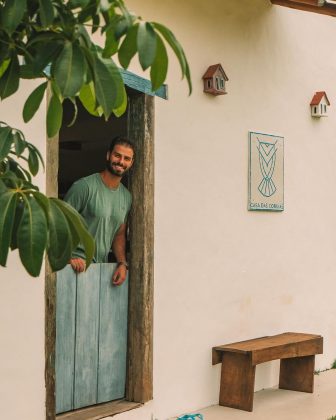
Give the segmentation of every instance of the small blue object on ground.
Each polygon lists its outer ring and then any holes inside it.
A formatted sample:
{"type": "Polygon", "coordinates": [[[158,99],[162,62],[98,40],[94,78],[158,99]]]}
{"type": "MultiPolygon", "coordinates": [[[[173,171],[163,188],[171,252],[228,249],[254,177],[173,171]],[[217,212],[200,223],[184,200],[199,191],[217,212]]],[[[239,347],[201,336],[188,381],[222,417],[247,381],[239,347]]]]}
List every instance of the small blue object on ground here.
{"type": "Polygon", "coordinates": [[[179,417],[175,420],[204,420],[204,418],[202,414],[186,414],[181,417],[179,417]]]}

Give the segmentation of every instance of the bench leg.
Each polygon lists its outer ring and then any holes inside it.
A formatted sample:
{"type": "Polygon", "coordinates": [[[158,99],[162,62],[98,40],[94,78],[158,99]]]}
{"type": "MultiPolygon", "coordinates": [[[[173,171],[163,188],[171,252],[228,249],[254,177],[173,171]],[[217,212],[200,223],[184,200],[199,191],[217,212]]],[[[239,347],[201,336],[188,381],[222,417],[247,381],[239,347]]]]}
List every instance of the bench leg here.
{"type": "Polygon", "coordinates": [[[219,405],[249,411],[253,411],[254,382],[255,380],[255,366],[251,366],[251,360],[249,356],[239,353],[224,353],[222,359],[222,365],[220,391],[219,401],[219,405]]]}
{"type": "Polygon", "coordinates": [[[280,366],[280,373],[279,388],[282,389],[298,391],[312,393],[314,388],[314,377],[315,355],[311,356],[299,357],[294,358],[282,359],[280,366]]]}

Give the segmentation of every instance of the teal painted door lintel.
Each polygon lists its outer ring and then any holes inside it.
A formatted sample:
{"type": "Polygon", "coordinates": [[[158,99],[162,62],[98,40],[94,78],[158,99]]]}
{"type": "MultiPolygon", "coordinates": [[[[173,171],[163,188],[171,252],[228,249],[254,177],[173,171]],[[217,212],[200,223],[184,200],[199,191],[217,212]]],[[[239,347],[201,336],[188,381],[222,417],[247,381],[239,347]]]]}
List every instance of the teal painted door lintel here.
{"type": "Polygon", "coordinates": [[[152,91],[152,86],[150,81],[131,72],[126,70],[121,69],[121,74],[125,85],[131,88],[151,96],[157,96],[164,99],[168,99],[168,90],[167,85],[162,85],[156,92],[152,91]]]}

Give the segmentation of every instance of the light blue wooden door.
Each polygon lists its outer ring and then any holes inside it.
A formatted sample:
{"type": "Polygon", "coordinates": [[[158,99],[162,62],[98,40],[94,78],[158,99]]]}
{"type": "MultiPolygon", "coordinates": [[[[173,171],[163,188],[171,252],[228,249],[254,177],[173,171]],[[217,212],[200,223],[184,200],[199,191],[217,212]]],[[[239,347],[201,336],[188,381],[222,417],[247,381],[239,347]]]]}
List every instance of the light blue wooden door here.
{"type": "Polygon", "coordinates": [[[121,286],[112,286],[111,279],[116,264],[92,264],[85,273],[75,274],[70,265],[57,273],[56,298],[56,414],[95,404],[122,398],[125,394],[126,372],[128,289],[128,280],[121,286]]]}

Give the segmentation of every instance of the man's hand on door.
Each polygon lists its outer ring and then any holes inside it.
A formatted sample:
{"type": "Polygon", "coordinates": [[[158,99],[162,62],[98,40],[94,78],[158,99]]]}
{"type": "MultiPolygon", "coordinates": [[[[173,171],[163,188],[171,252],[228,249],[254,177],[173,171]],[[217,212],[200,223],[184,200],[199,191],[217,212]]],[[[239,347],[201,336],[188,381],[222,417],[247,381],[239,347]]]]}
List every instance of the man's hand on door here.
{"type": "Polygon", "coordinates": [[[114,272],[112,278],[112,284],[116,286],[120,286],[126,279],[127,273],[127,267],[124,265],[119,265],[114,272]]]}
{"type": "Polygon", "coordinates": [[[86,268],[86,264],[84,260],[80,258],[74,258],[70,260],[70,263],[74,271],[79,272],[84,272],[86,268]]]}

